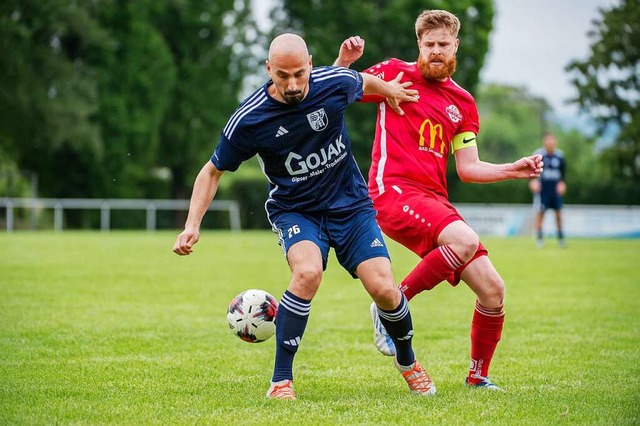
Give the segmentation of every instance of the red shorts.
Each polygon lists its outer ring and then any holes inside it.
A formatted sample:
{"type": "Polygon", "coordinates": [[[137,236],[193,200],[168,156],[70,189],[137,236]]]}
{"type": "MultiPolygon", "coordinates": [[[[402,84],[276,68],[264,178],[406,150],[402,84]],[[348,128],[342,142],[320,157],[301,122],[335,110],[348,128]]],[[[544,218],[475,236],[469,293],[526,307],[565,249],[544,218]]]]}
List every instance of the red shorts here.
{"type": "MultiPolygon", "coordinates": [[[[439,246],[438,242],[438,236],[445,227],[456,220],[464,220],[458,212],[446,198],[432,193],[417,190],[410,187],[399,187],[395,185],[374,199],[374,207],[378,213],[376,219],[383,232],[389,237],[406,247],[422,258],[439,246]]],[[[460,280],[460,274],[469,263],[478,257],[489,254],[480,242],[476,252],[470,260],[455,271],[447,280],[453,285],[457,285],[460,280]]]]}

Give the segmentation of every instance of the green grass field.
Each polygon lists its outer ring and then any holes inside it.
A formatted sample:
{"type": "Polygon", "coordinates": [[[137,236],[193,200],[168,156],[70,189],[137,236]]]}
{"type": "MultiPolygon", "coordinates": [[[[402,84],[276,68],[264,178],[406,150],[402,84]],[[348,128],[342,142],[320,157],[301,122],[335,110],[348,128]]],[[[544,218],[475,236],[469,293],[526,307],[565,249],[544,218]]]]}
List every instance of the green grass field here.
{"type": "MultiPolygon", "coordinates": [[[[496,393],[465,388],[462,383],[468,366],[469,328],[475,298],[464,284],[454,289],[445,283],[411,301],[415,332],[414,349],[439,389],[435,398],[412,397],[390,358],[380,355],[373,346],[368,308],[370,302],[360,283],[342,270],[333,256],[312,309],[309,324],[294,366],[297,401],[271,401],[264,398],[272,372],[275,338],[260,344],[243,343],[229,331],[226,322],[226,306],[239,291],[258,287],[280,297],[289,280],[289,270],[271,232],[205,232],[193,255],[182,259],[171,252],[176,233],[20,232],[0,235],[0,425],[61,424],[346,424],[640,425],[640,281],[636,268],[640,259],[640,240],[569,240],[569,248],[561,250],[550,240],[544,250],[536,249],[531,239],[482,238],[507,285],[507,323],[492,366],[491,378],[508,392],[496,393]]],[[[417,257],[394,244],[391,248],[396,279],[401,279],[417,261],[417,257]]]]}

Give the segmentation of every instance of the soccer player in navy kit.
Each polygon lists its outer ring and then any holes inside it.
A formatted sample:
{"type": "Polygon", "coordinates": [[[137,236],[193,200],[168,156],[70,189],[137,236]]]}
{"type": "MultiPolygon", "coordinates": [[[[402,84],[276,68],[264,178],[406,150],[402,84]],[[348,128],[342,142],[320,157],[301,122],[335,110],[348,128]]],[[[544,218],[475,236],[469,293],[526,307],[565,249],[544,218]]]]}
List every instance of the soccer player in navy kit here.
{"type": "Polygon", "coordinates": [[[560,247],[565,247],[564,233],[562,227],[562,217],[563,197],[566,192],[565,173],[565,160],[563,152],[557,148],[557,137],[551,133],[547,133],[543,139],[543,147],[533,153],[542,155],[545,166],[544,170],[539,178],[530,181],[530,188],[534,194],[534,203],[536,238],[537,246],[541,249],[544,245],[543,234],[543,222],[545,211],[552,208],[555,212],[556,224],[558,243],[560,247]]]}
{"type": "Polygon", "coordinates": [[[203,167],[196,178],[184,231],[178,235],[173,250],[177,255],[189,255],[199,238],[199,228],[203,216],[214,197],[223,171],[235,171],[242,162],[256,155],[269,182],[269,196],[265,204],[266,213],[291,268],[291,280],[280,301],[277,317],[275,366],[267,396],[276,399],[294,399],[292,364],[306,327],[312,300],[319,287],[331,247],[335,250],[338,261],[353,276],[359,278],[379,309],[381,318],[397,348],[395,363],[413,394],[428,395],[435,393],[431,380],[414,355],[411,344],[413,330],[408,304],[395,283],[385,242],[375,219],[375,212],[364,180],[353,157],[344,118],[345,108],[366,94],[377,94],[385,97],[400,114],[399,102],[417,102],[415,91],[407,89],[410,83],[399,84],[400,77],[389,82],[342,67],[313,67],[304,39],[294,34],[283,34],[272,40],[266,67],[271,80],[242,102],[225,127],[212,157],[203,167]]]}

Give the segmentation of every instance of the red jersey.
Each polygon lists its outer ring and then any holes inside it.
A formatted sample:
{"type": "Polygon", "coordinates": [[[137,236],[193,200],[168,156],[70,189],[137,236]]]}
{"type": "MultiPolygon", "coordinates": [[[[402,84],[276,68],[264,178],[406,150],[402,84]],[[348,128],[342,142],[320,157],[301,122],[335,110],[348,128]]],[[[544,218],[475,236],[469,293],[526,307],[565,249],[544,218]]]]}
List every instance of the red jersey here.
{"type": "Polygon", "coordinates": [[[443,82],[435,82],[424,79],[415,63],[409,63],[396,59],[391,59],[370,67],[364,71],[387,81],[393,80],[401,70],[404,74],[401,82],[412,81],[411,89],[418,90],[420,98],[418,103],[406,103],[400,104],[406,115],[401,116],[391,109],[383,97],[369,95],[362,98],[362,102],[378,102],[378,110],[376,130],[368,185],[370,194],[374,198],[389,189],[392,185],[411,186],[422,191],[429,191],[444,197],[448,198],[446,175],[448,156],[456,150],[469,146],[475,146],[475,138],[479,129],[479,118],[476,104],[471,94],[459,86],[450,77],[443,82]]]}

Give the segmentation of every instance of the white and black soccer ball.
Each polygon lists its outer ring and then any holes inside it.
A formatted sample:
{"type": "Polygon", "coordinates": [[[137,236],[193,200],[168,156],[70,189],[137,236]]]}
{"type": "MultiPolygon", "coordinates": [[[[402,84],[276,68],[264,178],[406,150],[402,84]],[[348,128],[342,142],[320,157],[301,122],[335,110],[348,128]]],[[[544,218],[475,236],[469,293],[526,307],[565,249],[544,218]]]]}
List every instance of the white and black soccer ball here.
{"type": "Polygon", "coordinates": [[[242,292],[235,297],[228,306],[227,317],[230,329],[235,334],[244,341],[252,343],[256,343],[265,341],[275,334],[276,325],[275,322],[278,306],[278,302],[272,295],[265,291],[258,289],[251,289],[242,292]]]}

